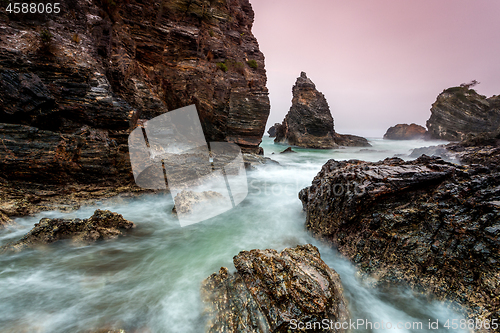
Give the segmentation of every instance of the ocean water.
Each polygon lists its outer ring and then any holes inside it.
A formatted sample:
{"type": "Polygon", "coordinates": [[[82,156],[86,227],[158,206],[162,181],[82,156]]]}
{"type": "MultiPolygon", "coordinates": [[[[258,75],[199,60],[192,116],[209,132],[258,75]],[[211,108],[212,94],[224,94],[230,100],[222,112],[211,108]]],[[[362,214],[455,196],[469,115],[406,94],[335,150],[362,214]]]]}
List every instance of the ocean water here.
{"type": "Polygon", "coordinates": [[[86,246],[75,246],[66,242],[13,254],[0,254],[0,332],[80,332],[105,327],[123,328],[130,332],[154,332],[193,333],[204,332],[205,319],[199,293],[201,281],[224,266],[234,271],[232,259],[241,250],[273,248],[279,250],[301,244],[312,243],[320,249],[323,260],[340,274],[353,319],[372,323],[374,329],[361,325],[354,332],[449,332],[442,325],[448,320],[461,320],[460,316],[440,302],[431,302],[407,290],[396,288],[390,292],[384,292],[357,278],[357,269],[333,249],[311,237],[304,227],[305,215],[297,195],[301,188],[309,185],[324,163],[331,158],[376,161],[396,155],[406,159],[412,148],[437,144],[429,141],[387,141],[371,138],[372,148],[351,148],[323,151],[296,148],[297,154],[279,154],[286,146],[274,145],[272,139],[264,138],[263,146],[268,156],[280,162],[280,166],[267,166],[248,172],[249,196],[237,207],[223,214],[200,223],[181,228],[177,219],[170,213],[174,202],[169,194],[145,195],[131,199],[113,199],[69,213],[43,212],[35,216],[16,219],[17,226],[0,231],[0,245],[19,239],[42,217],[88,218],[95,209],[109,209],[136,223],[137,228],[125,237],[86,246]],[[439,320],[439,329],[429,329],[428,324],[439,320]],[[402,323],[403,329],[395,328],[398,323],[402,323]],[[422,322],[422,330],[414,324],[422,322]]]}

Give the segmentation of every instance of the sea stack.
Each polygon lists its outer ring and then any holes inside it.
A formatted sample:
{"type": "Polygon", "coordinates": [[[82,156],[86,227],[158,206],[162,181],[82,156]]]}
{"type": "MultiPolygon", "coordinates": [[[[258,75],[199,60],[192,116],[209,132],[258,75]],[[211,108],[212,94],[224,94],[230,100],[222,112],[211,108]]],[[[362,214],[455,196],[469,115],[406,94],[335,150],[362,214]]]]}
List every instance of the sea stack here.
{"type": "Polygon", "coordinates": [[[388,129],[383,138],[390,140],[406,140],[421,139],[426,136],[426,129],[422,126],[413,123],[409,125],[407,124],[398,124],[388,129]]]}
{"type": "Polygon", "coordinates": [[[500,125],[500,96],[493,96],[489,98],[478,94],[474,89],[470,89],[468,84],[463,86],[449,88],[443,91],[437,98],[431,109],[431,116],[427,122],[427,126],[430,138],[452,141],[461,141],[466,139],[470,136],[474,136],[485,133],[492,133],[498,130],[500,125]]]}
{"type": "Polygon", "coordinates": [[[275,127],[276,134],[275,143],[284,143],[295,146],[317,149],[329,149],[336,148],[340,145],[355,146],[370,146],[367,140],[363,138],[354,136],[348,136],[348,138],[336,133],[334,129],[334,121],[329,106],[325,97],[321,92],[317,90],[315,84],[307,76],[305,72],[301,72],[300,76],[293,87],[292,91],[293,95],[291,108],[280,126],[275,127]]]}

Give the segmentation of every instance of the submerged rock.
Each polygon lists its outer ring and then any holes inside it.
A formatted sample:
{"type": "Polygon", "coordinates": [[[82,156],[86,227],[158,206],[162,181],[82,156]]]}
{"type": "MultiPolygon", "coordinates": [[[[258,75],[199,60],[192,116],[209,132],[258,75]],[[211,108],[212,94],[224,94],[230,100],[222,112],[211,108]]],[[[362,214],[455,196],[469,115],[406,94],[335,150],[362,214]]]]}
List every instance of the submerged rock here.
{"type": "Polygon", "coordinates": [[[19,251],[27,248],[45,244],[50,244],[60,240],[69,239],[78,244],[86,244],[94,242],[98,240],[112,239],[122,235],[124,231],[135,227],[134,223],[124,219],[122,215],[105,210],[96,210],[90,218],[86,219],[55,219],[43,218],[25,236],[18,241],[3,247],[2,250],[8,250],[19,251]]]}
{"type": "MultiPolygon", "coordinates": [[[[213,274],[203,282],[201,290],[203,299],[206,305],[206,313],[210,316],[206,332],[259,332],[263,333],[288,332],[293,321],[307,323],[320,323],[324,318],[336,322],[344,322],[349,320],[347,305],[343,295],[343,289],[338,274],[324,263],[317,248],[309,244],[284,250],[280,253],[274,250],[256,250],[240,252],[233,260],[236,270],[235,274],[230,274],[227,268],[221,268],[219,272],[213,274]]],[[[344,330],[331,329],[323,332],[344,332],[344,330]]]]}
{"type": "Polygon", "coordinates": [[[487,98],[479,94],[474,90],[467,87],[453,87],[445,90],[438,96],[436,102],[432,105],[431,112],[431,116],[427,122],[427,126],[429,133],[431,139],[441,139],[451,141],[458,141],[465,140],[470,135],[478,135],[487,132],[494,132],[498,130],[500,125],[500,95],[487,98]]]}
{"type": "MultiPolygon", "coordinates": [[[[369,273],[381,283],[403,282],[418,290],[431,293],[442,299],[452,300],[466,307],[470,315],[478,318],[500,318],[500,255],[498,249],[500,245],[500,172],[492,166],[482,165],[457,166],[437,158],[422,156],[418,160],[406,162],[398,158],[392,158],[376,163],[353,160],[340,162],[333,160],[328,161],[313,181],[311,186],[302,190],[299,195],[307,215],[306,227],[317,236],[330,242],[343,254],[359,265],[364,272],[369,273]]],[[[483,159],[498,161],[500,154],[498,150],[483,159]]]]}
{"type": "Polygon", "coordinates": [[[281,125],[275,126],[276,137],[275,143],[285,143],[296,146],[317,149],[329,149],[336,148],[340,145],[365,146],[370,146],[366,139],[353,136],[344,136],[336,135],[334,128],[334,121],[329,106],[325,97],[322,93],[317,90],[315,84],[307,77],[306,73],[302,72],[292,89],[293,96],[292,105],[281,125]]]}
{"type": "Polygon", "coordinates": [[[211,204],[216,204],[220,200],[224,200],[224,196],[218,192],[212,191],[205,191],[200,193],[192,191],[188,191],[184,190],[176,195],[174,199],[175,206],[172,210],[173,213],[188,214],[192,213],[196,209],[196,205],[197,206],[210,203],[211,204]]]}
{"type": "Polygon", "coordinates": [[[348,134],[341,134],[335,133],[335,141],[339,146],[354,147],[371,147],[371,145],[368,141],[368,140],[362,137],[348,134]]]}
{"type": "Polygon", "coordinates": [[[293,151],[291,147],[289,147],[284,150],[285,151],[280,152],[280,154],[296,153],[297,152],[293,151]]]}
{"type": "Polygon", "coordinates": [[[425,128],[419,125],[413,123],[409,125],[407,124],[398,124],[388,129],[383,138],[390,140],[407,140],[420,139],[424,138],[427,132],[425,128]]]}

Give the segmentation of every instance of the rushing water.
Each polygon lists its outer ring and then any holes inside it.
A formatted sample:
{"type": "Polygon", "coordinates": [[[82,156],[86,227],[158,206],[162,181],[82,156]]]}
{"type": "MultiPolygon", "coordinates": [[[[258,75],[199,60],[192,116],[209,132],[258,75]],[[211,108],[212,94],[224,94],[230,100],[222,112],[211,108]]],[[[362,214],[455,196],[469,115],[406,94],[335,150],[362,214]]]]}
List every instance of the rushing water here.
{"type": "Polygon", "coordinates": [[[328,151],[297,149],[297,154],[277,154],[286,146],[274,145],[268,137],[262,142],[267,155],[280,162],[281,166],[266,166],[248,173],[249,196],[236,208],[209,220],[182,228],[171,212],[173,201],[168,194],[146,195],[132,199],[114,199],[70,213],[44,212],[36,216],[16,219],[17,226],[0,231],[0,245],[20,238],[42,217],[88,218],[96,208],[112,210],[137,223],[137,228],[125,237],[81,247],[64,242],[15,254],[0,254],[0,332],[76,332],[105,327],[125,328],[129,332],[168,332],[181,333],[204,332],[204,320],[199,293],[200,282],[222,266],[234,271],[232,257],[242,250],[273,248],[278,250],[310,242],[318,247],[325,262],[340,274],[353,319],[363,319],[374,323],[404,323],[423,322],[423,330],[401,329],[360,329],[355,332],[375,332],[394,331],[399,332],[448,331],[442,327],[438,330],[428,330],[428,321],[443,323],[447,320],[461,318],[441,303],[427,301],[414,295],[409,290],[396,289],[390,292],[383,292],[357,279],[357,270],[334,250],[311,237],[304,228],[305,216],[297,196],[299,190],[310,184],[313,178],[328,159],[358,159],[375,161],[396,155],[405,158],[411,148],[432,145],[429,141],[386,141],[378,139],[371,139],[373,147],[368,149],[350,148],[328,151]]]}

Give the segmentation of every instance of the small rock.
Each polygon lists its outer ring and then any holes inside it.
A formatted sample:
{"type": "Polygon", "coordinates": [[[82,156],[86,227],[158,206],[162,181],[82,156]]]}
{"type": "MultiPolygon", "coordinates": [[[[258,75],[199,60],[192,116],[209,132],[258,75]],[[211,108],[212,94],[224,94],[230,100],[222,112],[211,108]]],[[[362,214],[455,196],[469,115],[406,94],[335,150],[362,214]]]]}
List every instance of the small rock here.
{"type": "Polygon", "coordinates": [[[281,152],[280,154],[295,153],[297,152],[293,151],[291,147],[288,147],[288,148],[281,152]]]}

